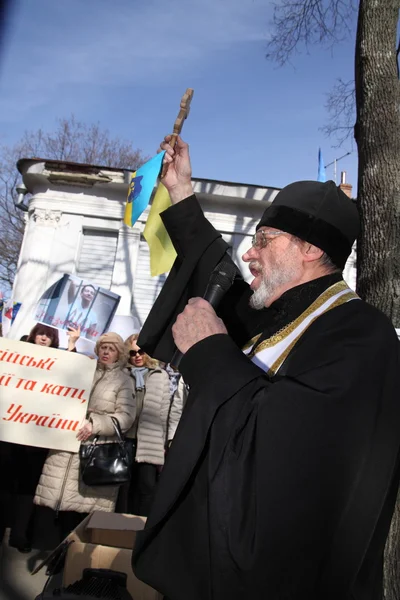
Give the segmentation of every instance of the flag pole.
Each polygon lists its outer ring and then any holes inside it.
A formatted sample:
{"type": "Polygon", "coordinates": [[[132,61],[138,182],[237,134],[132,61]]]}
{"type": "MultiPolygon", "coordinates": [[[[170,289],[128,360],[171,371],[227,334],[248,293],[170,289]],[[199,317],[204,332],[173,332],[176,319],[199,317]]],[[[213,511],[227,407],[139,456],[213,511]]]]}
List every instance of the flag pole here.
{"type": "Polygon", "coordinates": [[[333,164],[334,166],[334,180],[336,184],[337,182],[337,162],[341,160],[346,157],[352,153],[352,151],[348,151],[347,153],[342,156],[338,158],[336,158],[330,163],[324,166],[327,168],[333,164]]]}

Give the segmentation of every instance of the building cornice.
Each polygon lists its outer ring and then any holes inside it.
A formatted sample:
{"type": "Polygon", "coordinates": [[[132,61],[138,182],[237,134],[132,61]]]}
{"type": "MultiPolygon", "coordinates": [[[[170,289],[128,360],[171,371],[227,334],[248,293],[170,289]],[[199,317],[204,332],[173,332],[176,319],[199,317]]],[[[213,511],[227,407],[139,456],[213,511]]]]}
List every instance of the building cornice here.
{"type": "MultiPolygon", "coordinates": [[[[122,169],[77,163],[34,158],[23,158],[18,161],[17,166],[29,193],[34,195],[40,193],[51,191],[72,194],[83,194],[88,197],[92,196],[110,198],[114,200],[121,200],[126,198],[131,171],[122,169]]],[[[262,186],[192,177],[193,189],[202,201],[243,203],[242,201],[270,203],[278,193],[279,189],[274,187],[262,186]]]]}

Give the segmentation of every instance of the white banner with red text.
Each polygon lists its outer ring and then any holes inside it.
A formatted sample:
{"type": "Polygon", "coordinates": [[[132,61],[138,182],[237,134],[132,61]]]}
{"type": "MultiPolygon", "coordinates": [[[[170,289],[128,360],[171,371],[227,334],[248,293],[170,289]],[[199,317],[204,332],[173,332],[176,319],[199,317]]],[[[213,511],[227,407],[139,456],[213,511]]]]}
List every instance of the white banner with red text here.
{"type": "Polygon", "coordinates": [[[87,413],[89,397],[97,362],[86,356],[75,353],[4,338],[0,338],[0,440],[13,443],[74,452],[78,452],[80,443],[75,437],[87,413]]]}

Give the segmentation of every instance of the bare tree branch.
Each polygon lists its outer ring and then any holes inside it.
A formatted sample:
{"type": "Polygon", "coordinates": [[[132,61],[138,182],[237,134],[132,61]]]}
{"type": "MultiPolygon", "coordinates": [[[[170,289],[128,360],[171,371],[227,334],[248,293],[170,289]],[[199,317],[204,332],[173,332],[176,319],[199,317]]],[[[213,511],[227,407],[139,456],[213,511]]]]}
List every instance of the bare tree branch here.
{"type": "Polygon", "coordinates": [[[324,43],[330,46],[346,38],[352,30],[357,6],[356,0],[283,0],[279,3],[274,4],[274,8],[272,21],[273,33],[267,45],[267,58],[274,60],[281,65],[287,63],[294,52],[298,52],[303,44],[307,50],[311,45],[324,43]]]}
{"type": "Polygon", "coordinates": [[[15,165],[19,158],[43,158],[86,163],[135,170],[146,160],[140,150],[134,148],[130,142],[110,135],[109,131],[101,128],[99,124],[87,124],[77,121],[73,115],[67,119],[59,119],[54,132],[45,132],[40,129],[33,132],[25,132],[21,140],[14,146],[0,146],[0,288],[8,289],[12,287],[24,231],[24,214],[15,209],[14,203],[17,198],[16,188],[20,177],[15,165]]]}
{"type": "Polygon", "coordinates": [[[346,81],[338,79],[333,89],[327,96],[327,100],[325,106],[329,116],[329,122],[320,129],[328,136],[335,136],[338,142],[336,147],[340,146],[346,141],[354,136],[354,126],[356,118],[355,103],[355,87],[354,80],[346,81]]]}

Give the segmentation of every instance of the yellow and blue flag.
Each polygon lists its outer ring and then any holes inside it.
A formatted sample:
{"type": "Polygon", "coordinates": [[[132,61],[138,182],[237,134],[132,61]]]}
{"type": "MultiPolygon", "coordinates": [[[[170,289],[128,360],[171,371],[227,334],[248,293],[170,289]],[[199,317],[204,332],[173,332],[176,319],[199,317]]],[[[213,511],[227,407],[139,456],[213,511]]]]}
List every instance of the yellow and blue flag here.
{"type": "Polygon", "coordinates": [[[161,168],[163,159],[165,152],[161,152],[147,162],[134,172],[132,174],[128,194],[124,218],[124,223],[131,228],[136,222],[148,205],[154,188],[155,183],[159,175],[161,168]]]}
{"type": "Polygon", "coordinates": [[[176,257],[176,252],[159,214],[167,209],[171,204],[169,194],[164,185],[160,182],[153,201],[143,234],[148,244],[150,252],[150,266],[151,276],[158,276],[170,270],[176,257]]]}

